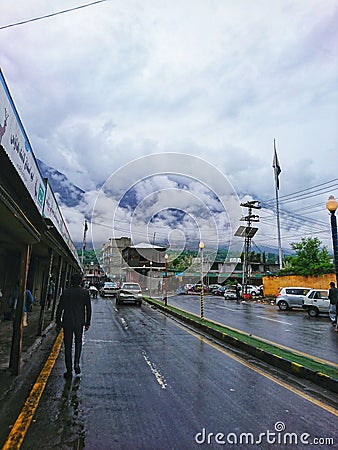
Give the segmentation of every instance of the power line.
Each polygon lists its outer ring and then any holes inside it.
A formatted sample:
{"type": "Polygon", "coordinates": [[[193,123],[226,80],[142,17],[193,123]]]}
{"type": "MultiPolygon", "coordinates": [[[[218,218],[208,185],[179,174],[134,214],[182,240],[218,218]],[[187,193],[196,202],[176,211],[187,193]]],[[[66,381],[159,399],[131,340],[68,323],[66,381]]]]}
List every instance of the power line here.
{"type": "Polygon", "coordinates": [[[0,30],[20,25],[44,19],[63,14],[77,10],[92,6],[101,3],[108,1],[109,0],[98,0],[93,2],[82,5],[64,10],[49,14],[30,19],[25,20],[23,21],[10,24],[4,26],[0,26],[0,30]]]}
{"type": "MultiPolygon", "coordinates": [[[[292,199],[296,198],[300,199],[304,198],[304,195],[314,194],[314,195],[327,192],[338,187],[338,178],[332,180],[304,189],[286,195],[280,196],[280,200],[285,203],[292,199]],[[303,195],[297,195],[301,193],[303,195]]],[[[274,204],[275,199],[269,199],[261,203],[263,204],[268,205],[274,204]]]]}

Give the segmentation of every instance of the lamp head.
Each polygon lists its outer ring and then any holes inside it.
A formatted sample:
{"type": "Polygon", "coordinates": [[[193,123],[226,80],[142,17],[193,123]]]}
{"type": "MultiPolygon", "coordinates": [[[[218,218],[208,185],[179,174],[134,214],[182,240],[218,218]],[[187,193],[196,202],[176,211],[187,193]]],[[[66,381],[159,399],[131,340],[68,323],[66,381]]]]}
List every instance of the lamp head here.
{"type": "Polygon", "coordinates": [[[337,211],[338,203],[336,199],[335,199],[333,195],[330,195],[328,201],[326,203],[326,207],[331,213],[335,213],[336,209],[337,211]]]}
{"type": "Polygon", "coordinates": [[[199,244],[199,248],[202,250],[204,247],[204,243],[202,240],[199,244]]]}
{"type": "Polygon", "coordinates": [[[168,254],[165,254],[164,256],[165,260],[168,260],[168,254]]]}

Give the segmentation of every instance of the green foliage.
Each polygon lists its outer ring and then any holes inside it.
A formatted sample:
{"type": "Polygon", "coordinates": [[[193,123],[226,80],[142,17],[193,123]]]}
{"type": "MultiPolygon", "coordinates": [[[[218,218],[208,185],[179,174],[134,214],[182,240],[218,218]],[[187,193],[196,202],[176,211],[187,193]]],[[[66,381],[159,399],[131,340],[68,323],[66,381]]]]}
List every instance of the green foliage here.
{"type": "Polygon", "coordinates": [[[326,247],[321,245],[321,241],[317,237],[313,238],[302,238],[300,243],[294,242],[290,244],[293,251],[295,251],[295,255],[288,256],[285,260],[285,268],[280,271],[281,274],[293,274],[305,276],[320,275],[332,272],[334,267],[331,261],[331,257],[326,247]]]}
{"type": "MultiPolygon", "coordinates": [[[[88,265],[92,263],[97,264],[98,262],[95,250],[84,250],[84,265],[88,265]]],[[[80,261],[82,256],[82,251],[81,249],[77,251],[80,261]]]]}
{"type": "Polygon", "coordinates": [[[174,270],[178,272],[184,272],[187,268],[191,266],[193,258],[193,255],[188,251],[183,251],[182,253],[177,255],[177,257],[173,252],[170,256],[170,265],[169,263],[170,270],[174,270]]]}

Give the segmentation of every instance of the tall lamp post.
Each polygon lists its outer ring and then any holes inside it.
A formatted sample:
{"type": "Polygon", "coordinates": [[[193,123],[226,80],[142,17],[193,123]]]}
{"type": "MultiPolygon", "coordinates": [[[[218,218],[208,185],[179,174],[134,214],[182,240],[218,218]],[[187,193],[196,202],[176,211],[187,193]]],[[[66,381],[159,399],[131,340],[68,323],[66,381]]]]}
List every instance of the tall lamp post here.
{"type": "Polygon", "coordinates": [[[338,207],[338,203],[336,199],[335,199],[333,195],[330,195],[328,200],[326,203],[326,207],[330,213],[331,217],[331,224],[332,238],[333,244],[334,260],[336,279],[336,285],[338,285],[338,250],[337,229],[337,222],[335,213],[338,207]]]}
{"type": "Polygon", "coordinates": [[[200,301],[200,314],[201,320],[204,320],[204,294],[203,275],[203,255],[204,243],[202,240],[199,244],[200,253],[201,263],[201,282],[200,301]]]}
{"type": "Polygon", "coordinates": [[[165,254],[165,287],[164,302],[165,306],[167,306],[168,292],[168,254],[165,254]]]}
{"type": "Polygon", "coordinates": [[[152,267],[153,263],[154,262],[150,261],[150,271],[149,290],[150,298],[152,295],[152,267]]]}

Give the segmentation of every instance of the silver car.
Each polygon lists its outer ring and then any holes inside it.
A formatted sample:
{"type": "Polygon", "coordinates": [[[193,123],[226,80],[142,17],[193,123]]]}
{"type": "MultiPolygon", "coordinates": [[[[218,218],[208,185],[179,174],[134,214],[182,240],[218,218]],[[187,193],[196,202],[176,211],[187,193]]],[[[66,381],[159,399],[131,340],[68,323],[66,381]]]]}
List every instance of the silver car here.
{"type": "Polygon", "coordinates": [[[136,304],[140,306],[142,302],[142,292],[141,287],[138,283],[130,282],[126,282],[124,283],[123,283],[120,289],[117,294],[116,300],[116,304],[120,304],[127,301],[131,301],[136,303],[136,304]]]}
{"type": "Polygon", "coordinates": [[[308,287],[283,287],[279,293],[276,298],[276,303],[280,310],[285,311],[289,309],[296,308],[302,308],[303,302],[307,293],[312,289],[308,287]]]}

